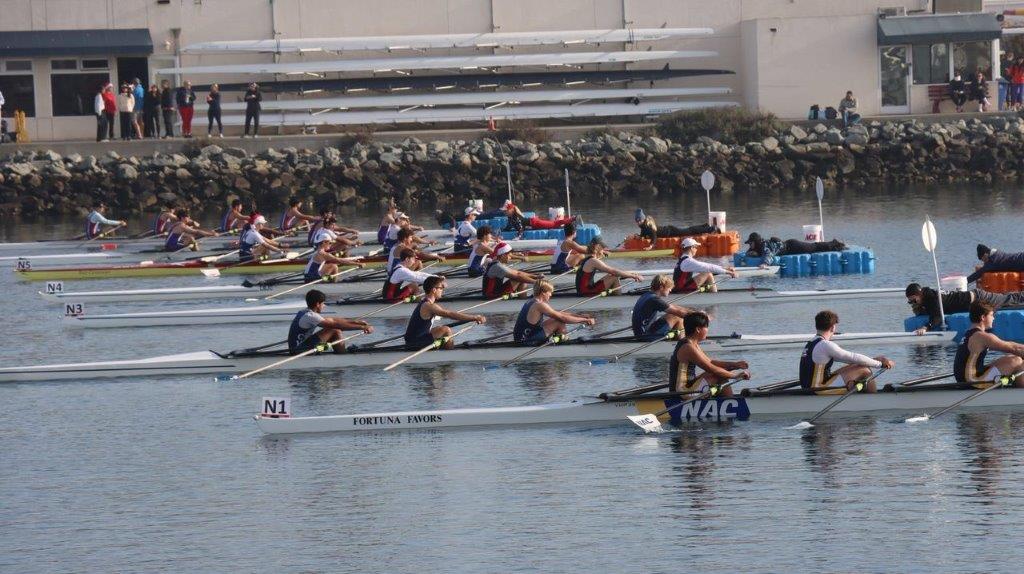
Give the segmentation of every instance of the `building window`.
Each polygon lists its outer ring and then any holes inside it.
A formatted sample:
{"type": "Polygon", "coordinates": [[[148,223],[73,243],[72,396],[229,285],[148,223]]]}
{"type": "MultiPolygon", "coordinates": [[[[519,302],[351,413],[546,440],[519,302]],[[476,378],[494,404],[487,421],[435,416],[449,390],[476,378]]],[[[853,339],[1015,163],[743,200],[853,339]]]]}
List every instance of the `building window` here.
{"type": "Polygon", "coordinates": [[[949,83],[949,52],[947,44],[933,44],[929,45],[913,45],[913,84],[934,84],[949,83]]]}
{"type": "Polygon", "coordinates": [[[109,61],[106,59],[82,59],[81,62],[81,70],[104,70],[109,69],[109,61]]]}
{"type": "Polygon", "coordinates": [[[63,59],[59,60],[52,60],[51,65],[52,70],[65,70],[76,71],[78,68],[78,61],[74,59],[63,59]]]}
{"type": "Polygon", "coordinates": [[[108,73],[74,73],[70,74],[51,74],[51,86],[53,113],[54,117],[79,116],[90,116],[95,114],[94,101],[101,88],[110,81],[108,73]]]}
{"type": "Polygon", "coordinates": [[[976,72],[981,71],[987,80],[992,80],[991,44],[987,40],[978,42],[956,43],[952,44],[953,63],[954,73],[960,73],[966,79],[974,76],[976,72]]]}
{"type": "MultiPolygon", "coordinates": [[[[0,75],[0,93],[4,95],[3,116],[9,119],[15,111],[21,111],[30,117],[35,117],[34,92],[33,75],[17,75],[0,75]]],[[[13,130],[13,125],[9,125],[9,129],[13,130]]]]}
{"type": "Polygon", "coordinates": [[[3,69],[8,72],[21,72],[25,71],[32,72],[32,62],[29,60],[9,60],[4,63],[3,69]]]}

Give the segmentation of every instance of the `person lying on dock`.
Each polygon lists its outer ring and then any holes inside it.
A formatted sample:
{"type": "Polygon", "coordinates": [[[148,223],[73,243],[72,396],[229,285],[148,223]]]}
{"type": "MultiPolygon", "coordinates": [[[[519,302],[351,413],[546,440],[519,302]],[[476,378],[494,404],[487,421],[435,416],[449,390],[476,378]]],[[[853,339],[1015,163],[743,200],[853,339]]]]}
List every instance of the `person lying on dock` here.
{"type": "Polygon", "coordinates": [[[745,254],[749,257],[757,257],[762,259],[762,265],[770,266],[776,264],[774,258],[785,255],[808,254],[823,252],[843,251],[847,249],[846,243],[836,239],[829,241],[811,242],[794,239],[782,240],[777,237],[771,237],[765,241],[759,233],[750,233],[745,243],[750,247],[745,254]]]}
{"type": "Polygon", "coordinates": [[[640,296],[633,307],[631,324],[634,336],[639,340],[646,341],[651,341],[667,337],[672,331],[678,336],[683,330],[683,318],[695,310],[689,308],[675,305],[665,300],[673,286],[672,282],[666,275],[656,275],[651,282],[650,291],[640,296]]]}
{"type": "Polygon", "coordinates": [[[587,246],[586,255],[579,264],[577,268],[575,284],[577,294],[581,296],[593,296],[610,289],[616,289],[611,294],[621,294],[620,285],[620,279],[627,278],[637,281],[643,281],[643,277],[639,273],[621,270],[609,265],[602,260],[607,254],[607,246],[598,238],[594,238],[587,246]],[[597,272],[604,272],[605,274],[600,280],[596,280],[597,272]]]}
{"type": "Polygon", "coordinates": [[[264,258],[271,250],[284,255],[285,251],[276,241],[266,238],[262,233],[267,221],[262,215],[254,215],[252,221],[243,227],[239,239],[239,247],[238,258],[239,262],[247,262],[264,258]]]}
{"type": "Polygon", "coordinates": [[[412,269],[417,263],[416,253],[410,249],[404,249],[398,253],[398,263],[389,271],[382,290],[382,297],[384,302],[392,303],[420,293],[420,285],[424,284],[428,278],[437,276],[421,271],[412,269]]]}
{"type": "MultiPolygon", "coordinates": [[[[953,372],[956,381],[962,383],[978,383],[974,387],[983,388],[992,384],[997,376],[1010,376],[1021,372],[1024,367],[1024,345],[1003,340],[991,332],[994,320],[994,309],[992,305],[978,300],[970,304],[969,317],[972,325],[965,333],[958,347],[954,360],[953,372]],[[1006,354],[989,364],[985,364],[986,354],[990,350],[1002,352],[1006,354]]],[[[1024,387],[1024,377],[1015,377],[1013,386],[1024,387]]]]}
{"type": "MultiPolygon", "coordinates": [[[[675,393],[703,393],[713,386],[718,386],[731,379],[749,380],[748,363],[744,361],[725,361],[710,359],[699,346],[707,337],[710,321],[708,315],[700,310],[686,315],[683,321],[685,336],[679,340],[672,353],[669,366],[669,391],[675,393]],[[702,372],[698,376],[696,370],[699,366],[702,372]]],[[[734,395],[730,387],[725,387],[719,396],[728,397],[734,395]]]]}
{"type": "Polygon", "coordinates": [[[973,283],[979,280],[984,273],[993,272],[1011,272],[1015,271],[1020,272],[1024,271],[1024,252],[1013,253],[1003,252],[990,248],[983,244],[977,244],[977,257],[981,262],[975,266],[974,272],[967,277],[967,283],[973,283]]]}
{"type": "Polygon", "coordinates": [[[495,246],[493,255],[494,259],[486,264],[482,282],[482,291],[485,298],[491,299],[521,291],[524,285],[535,283],[543,276],[514,269],[509,266],[512,249],[507,243],[501,242],[495,246]]]}
{"type": "Polygon", "coordinates": [[[579,264],[587,254],[587,249],[583,246],[577,243],[575,239],[577,234],[576,226],[572,223],[568,223],[563,226],[564,238],[559,244],[554,252],[550,271],[553,275],[567,272],[571,269],[579,264]]]}
{"type": "Polygon", "coordinates": [[[118,227],[127,225],[126,221],[120,220],[112,220],[105,217],[106,206],[102,201],[98,201],[93,204],[93,209],[86,218],[84,239],[93,239],[103,233],[102,226],[118,227]]]}
{"type": "Polygon", "coordinates": [[[528,229],[556,229],[562,227],[567,223],[575,222],[580,224],[580,220],[578,216],[570,217],[561,217],[550,220],[534,216],[527,219],[521,210],[511,200],[506,200],[502,207],[508,220],[505,230],[514,231],[517,235],[516,239],[521,239],[524,232],[528,229]]]}
{"type": "Polygon", "coordinates": [[[331,238],[324,237],[318,246],[317,251],[310,257],[304,270],[303,281],[307,283],[326,278],[323,282],[331,282],[330,277],[339,273],[339,265],[355,266],[361,268],[366,266],[357,258],[339,258],[330,252],[333,248],[331,238]]]}
{"type": "Polygon", "coordinates": [[[165,251],[171,252],[178,251],[187,247],[195,251],[197,248],[195,241],[197,237],[210,237],[218,235],[214,232],[201,229],[189,216],[187,209],[180,208],[175,211],[176,220],[169,229],[168,235],[164,245],[165,251]]]}
{"type": "Polygon", "coordinates": [[[669,237],[679,237],[715,233],[721,233],[721,229],[705,224],[701,224],[683,228],[672,225],[659,226],[651,215],[646,215],[642,208],[637,208],[635,212],[634,219],[639,228],[639,236],[643,239],[647,239],[650,243],[644,250],[649,250],[653,249],[658,238],[669,237]]]}
{"type": "MultiPolygon", "coordinates": [[[[993,293],[977,288],[966,291],[954,291],[942,294],[942,311],[946,314],[969,312],[971,304],[977,301],[989,304],[995,310],[1007,308],[1024,308],[1024,292],[998,293],[993,293]]],[[[917,283],[910,283],[905,290],[907,301],[911,306],[915,315],[928,315],[928,321],[925,326],[917,329],[914,333],[921,334],[927,331],[942,330],[943,323],[939,305],[939,296],[935,289],[924,287],[917,283]]]]}
{"type": "MultiPolygon", "coordinates": [[[[305,294],[306,309],[301,310],[296,314],[291,323],[288,334],[288,347],[290,356],[310,350],[321,344],[339,341],[342,337],[342,331],[361,330],[365,333],[369,334],[373,332],[373,327],[364,320],[340,318],[326,318],[321,315],[325,305],[326,297],[324,293],[313,288],[305,294]]],[[[340,342],[333,345],[333,352],[338,353],[344,353],[346,344],[340,342]]]]}
{"type": "Polygon", "coordinates": [[[438,254],[417,250],[416,247],[418,238],[413,230],[409,229],[400,229],[397,236],[397,242],[391,249],[388,254],[387,270],[392,269],[400,259],[400,253],[405,250],[412,250],[416,259],[410,269],[416,271],[420,270],[423,265],[423,261],[434,260],[444,263],[447,259],[443,256],[438,254]]]}
{"type": "MultiPolygon", "coordinates": [[[[880,368],[891,369],[894,365],[893,361],[883,356],[871,357],[862,354],[846,351],[831,340],[839,323],[838,315],[830,310],[823,310],[816,314],[815,319],[816,336],[806,344],[799,361],[799,378],[801,388],[814,391],[818,394],[842,394],[853,387],[859,382],[870,378],[872,369],[880,368]],[[833,372],[832,367],[835,361],[847,364],[833,372]],[[838,380],[842,382],[843,387],[832,386],[838,380]]],[[[864,392],[875,393],[877,388],[873,380],[864,387],[864,392]]]]}
{"type": "Polygon", "coordinates": [[[452,331],[450,327],[446,325],[431,327],[434,317],[442,317],[458,321],[474,322],[478,324],[486,324],[486,318],[482,315],[472,315],[447,309],[437,302],[443,297],[443,293],[446,286],[445,277],[431,276],[423,282],[424,298],[415,307],[410,317],[404,337],[406,350],[418,350],[428,346],[441,338],[445,341],[441,348],[451,350],[454,346],[454,341],[451,337],[452,331]]]}
{"type": "Polygon", "coordinates": [[[682,252],[673,271],[673,293],[686,293],[696,291],[702,288],[710,292],[717,292],[717,285],[714,278],[714,274],[727,274],[734,279],[738,274],[733,267],[725,267],[697,260],[695,256],[697,249],[701,244],[691,237],[687,237],[682,240],[681,244],[682,252]]]}
{"type": "Polygon", "coordinates": [[[566,334],[566,324],[585,324],[592,327],[596,322],[593,317],[554,309],[549,303],[554,290],[554,285],[549,281],[542,279],[534,284],[533,297],[523,305],[517,317],[513,332],[513,338],[516,343],[524,345],[540,345],[548,341],[550,337],[566,334]]]}

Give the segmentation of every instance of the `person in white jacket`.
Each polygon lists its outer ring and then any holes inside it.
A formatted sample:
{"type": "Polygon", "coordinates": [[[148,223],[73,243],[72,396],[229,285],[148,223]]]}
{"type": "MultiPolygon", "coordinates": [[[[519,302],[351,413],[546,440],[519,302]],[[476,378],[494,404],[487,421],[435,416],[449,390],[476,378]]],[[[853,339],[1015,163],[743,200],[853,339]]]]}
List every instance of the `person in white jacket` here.
{"type": "MultiPolygon", "coordinates": [[[[799,376],[802,389],[812,390],[819,394],[840,394],[851,388],[858,382],[868,379],[873,368],[891,369],[894,365],[893,361],[883,356],[872,357],[847,351],[831,340],[839,323],[838,315],[830,310],[822,310],[815,317],[816,336],[806,344],[800,359],[799,376]],[[832,366],[835,361],[847,364],[833,372],[832,366]],[[833,386],[837,379],[841,380],[843,387],[833,386]]],[[[865,389],[866,392],[876,392],[875,384],[872,380],[865,389]]]]}
{"type": "Polygon", "coordinates": [[[96,95],[94,99],[94,110],[97,120],[97,134],[96,141],[101,142],[106,140],[108,132],[108,127],[106,115],[104,113],[104,103],[101,89],[96,95]]]}

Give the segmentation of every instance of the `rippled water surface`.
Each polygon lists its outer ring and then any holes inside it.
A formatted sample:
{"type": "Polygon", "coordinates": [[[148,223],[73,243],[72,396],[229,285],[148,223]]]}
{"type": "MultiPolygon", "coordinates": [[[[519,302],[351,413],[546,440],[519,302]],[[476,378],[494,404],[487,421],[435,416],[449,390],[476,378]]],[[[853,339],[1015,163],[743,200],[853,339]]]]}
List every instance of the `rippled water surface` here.
{"type": "MultiPolygon", "coordinates": [[[[388,375],[371,368],[339,372],[277,371],[234,383],[214,383],[204,375],[0,386],[5,415],[0,420],[0,572],[380,572],[961,572],[1018,572],[1024,554],[1020,548],[1023,416],[1010,410],[961,411],[919,426],[903,424],[898,414],[831,417],[812,430],[792,430],[793,417],[694,426],[661,435],[644,435],[629,424],[392,432],[263,438],[251,420],[261,396],[290,396],[297,415],[546,403],[663,380],[668,359],[648,358],[597,367],[583,360],[525,364],[491,372],[468,364],[400,368],[388,375]]],[[[903,286],[910,280],[935,281],[930,258],[920,244],[920,225],[927,212],[939,230],[939,260],[943,273],[971,270],[976,243],[1020,251],[1022,193],[1014,188],[948,187],[830,192],[825,200],[825,234],[876,249],[875,275],[759,281],[777,289],[903,286]]],[[[0,355],[5,365],[139,357],[189,350],[238,348],[284,338],[286,324],[82,331],[62,329],[57,310],[6,271],[0,274],[0,313],[5,318],[0,355]]],[[[813,191],[780,190],[713,197],[715,208],[727,210],[732,228],[790,237],[818,219],[813,191]]],[[[712,333],[809,333],[816,303],[717,307],[712,333]]],[[[835,302],[845,331],[901,330],[907,305],[896,299],[884,302],[835,302]]],[[[884,375],[890,383],[950,368],[951,348],[858,348],[895,359],[898,369],[884,375]]],[[[636,201],[589,202],[579,197],[572,203],[615,244],[629,230],[636,201]]],[[[642,202],[661,222],[687,225],[703,220],[703,193],[642,202]]],[[[746,357],[759,384],[793,377],[798,351],[752,352],[746,357]]],[[[78,222],[45,223],[0,221],[0,238],[61,237],[79,230],[78,222]]],[[[73,283],[76,289],[162,285],[158,280],[73,283]]],[[[343,214],[363,229],[376,225],[377,213],[343,214]]],[[[626,323],[626,312],[608,312],[599,318],[612,328],[626,323]]],[[[474,331],[481,337],[511,326],[506,318],[474,331]]],[[[378,327],[389,334],[401,328],[401,322],[380,321],[378,327]]],[[[197,278],[170,281],[200,285],[211,281],[197,278]]]]}

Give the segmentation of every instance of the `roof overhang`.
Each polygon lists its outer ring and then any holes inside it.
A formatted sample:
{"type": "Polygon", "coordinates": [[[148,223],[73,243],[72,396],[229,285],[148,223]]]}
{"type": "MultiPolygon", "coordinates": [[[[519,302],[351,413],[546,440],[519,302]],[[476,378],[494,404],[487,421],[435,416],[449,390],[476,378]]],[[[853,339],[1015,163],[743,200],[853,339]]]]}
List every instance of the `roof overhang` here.
{"type": "Polygon", "coordinates": [[[965,14],[952,14],[886,17],[877,19],[877,42],[879,46],[890,45],[925,44],[951,42],[985,41],[999,38],[1001,34],[1001,23],[993,13],[969,13],[965,14]]]}
{"type": "Polygon", "coordinates": [[[153,44],[149,29],[95,29],[73,30],[19,31],[0,32],[0,57],[79,56],[123,55],[149,55],[153,53],[153,44]]]}

